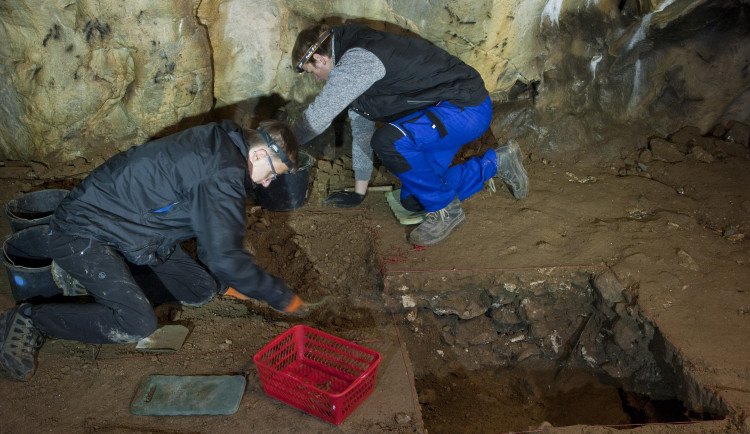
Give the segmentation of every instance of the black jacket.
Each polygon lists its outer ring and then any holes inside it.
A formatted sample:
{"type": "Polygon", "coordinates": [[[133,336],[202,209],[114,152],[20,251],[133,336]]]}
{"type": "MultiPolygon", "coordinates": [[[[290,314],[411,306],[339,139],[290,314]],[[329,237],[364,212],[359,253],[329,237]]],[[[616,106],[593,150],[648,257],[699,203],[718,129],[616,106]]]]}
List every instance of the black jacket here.
{"type": "Polygon", "coordinates": [[[354,47],[366,49],[376,55],[385,66],[386,75],[374,84],[351,104],[351,108],[362,116],[374,121],[389,122],[442,101],[446,101],[457,106],[475,106],[481,104],[489,95],[479,73],[458,58],[425,40],[376,31],[360,23],[333,28],[334,38],[334,53],[339,56],[354,47]]]}
{"type": "Polygon", "coordinates": [[[51,230],[99,240],[116,248],[131,263],[143,265],[156,265],[167,259],[178,243],[193,238],[197,239],[199,259],[221,282],[252,298],[265,300],[274,308],[285,308],[291,300],[293,292],[282,280],[267,273],[255,264],[253,256],[244,248],[246,187],[251,185],[247,163],[249,146],[243,137],[241,127],[231,121],[225,121],[220,125],[213,123],[196,127],[135,147],[113,157],[97,168],[63,200],[56,210],[50,224],[51,230]]]}

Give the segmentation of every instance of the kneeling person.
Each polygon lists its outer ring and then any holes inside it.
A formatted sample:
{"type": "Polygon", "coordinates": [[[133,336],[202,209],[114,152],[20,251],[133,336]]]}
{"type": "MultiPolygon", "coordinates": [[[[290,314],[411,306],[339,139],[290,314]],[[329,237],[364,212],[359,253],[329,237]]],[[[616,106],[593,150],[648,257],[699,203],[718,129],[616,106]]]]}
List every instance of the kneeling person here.
{"type": "Polygon", "coordinates": [[[294,312],[305,305],[282,280],[269,274],[255,264],[253,256],[243,246],[245,235],[245,205],[247,189],[260,185],[266,187],[280,174],[294,171],[297,166],[298,144],[286,124],[273,121],[263,122],[257,130],[244,129],[230,120],[195,127],[133,148],[113,157],[97,168],[61,202],[50,222],[50,251],[56,276],[65,290],[73,282],[91,296],[92,302],[21,304],[0,314],[0,363],[16,380],[30,379],[35,370],[35,358],[44,336],[90,343],[133,343],[153,333],[157,327],[157,318],[148,296],[150,290],[132,273],[134,268],[146,268],[169,294],[170,299],[189,305],[200,305],[225,292],[266,301],[271,307],[282,312],[294,312]],[[194,237],[197,241],[198,264],[181,248],[180,243],[194,237]]]}

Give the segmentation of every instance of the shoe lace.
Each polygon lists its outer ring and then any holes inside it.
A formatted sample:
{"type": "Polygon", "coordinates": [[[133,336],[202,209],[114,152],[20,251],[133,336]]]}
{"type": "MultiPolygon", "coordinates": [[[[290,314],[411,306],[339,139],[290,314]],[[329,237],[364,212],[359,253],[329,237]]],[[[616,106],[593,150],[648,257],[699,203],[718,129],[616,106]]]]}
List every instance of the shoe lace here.
{"type": "Polygon", "coordinates": [[[490,178],[488,181],[488,186],[492,193],[495,193],[496,191],[496,187],[494,182],[494,178],[490,178]]]}
{"type": "Polygon", "coordinates": [[[450,216],[448,212],[445,208],[438,211],[430,212],[426,213],[425,220],[431,223],[437,222],[438,218],[443,222],[450,216]]]}

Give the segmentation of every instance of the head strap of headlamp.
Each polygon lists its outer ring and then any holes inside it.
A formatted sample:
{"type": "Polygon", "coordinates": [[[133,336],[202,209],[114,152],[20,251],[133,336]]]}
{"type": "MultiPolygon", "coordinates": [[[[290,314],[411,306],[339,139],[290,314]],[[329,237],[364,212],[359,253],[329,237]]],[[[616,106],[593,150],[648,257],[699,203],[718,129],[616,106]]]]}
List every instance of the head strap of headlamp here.
{"type": "Polygon", "coordinates": [[[293,174],[296,170],[292,162],[288,155],[284,151],[268,133],[264,130],[260,128],[256,130],[261,136],[263,138],[267,145],[279,158],[290,170],[286,173],[293,174]]]}
{"type": "Polygon", "coordinates": [[[316,43],[314,43],[298,63],[295,68],[296,72],[300,73],[304,73],[303,67],[320,47],[323,43],[331,34],[331,30],[326,30],[320,34],[316,43]]]}

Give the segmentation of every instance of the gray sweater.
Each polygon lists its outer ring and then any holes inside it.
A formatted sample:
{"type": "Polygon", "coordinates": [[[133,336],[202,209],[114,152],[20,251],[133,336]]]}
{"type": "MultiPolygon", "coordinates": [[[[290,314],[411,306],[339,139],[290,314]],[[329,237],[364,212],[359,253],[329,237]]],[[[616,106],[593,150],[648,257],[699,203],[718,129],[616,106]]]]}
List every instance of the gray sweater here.
{"type": "MultiPolygon", "coordinates": [[[[305,144],[326,130],[337,115],[345,109],[376,82],[384,77],[386,72],[385,67],[375,54],[361,48],[353,48],[346,51],[341,57],[340,61],[336,64],[336,54],[332,53],[334,67],[325,85],[320,93],[304,112],[303,117],[294,127],[294,133],[300,144],[305,144]]],[[[356,181],[370,181],[373,165],[373,154],[370,141],[375,129],[375,122],[365,118],[348,109],[352,132],[352,163],[356,181]]]]}

